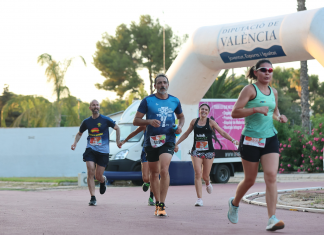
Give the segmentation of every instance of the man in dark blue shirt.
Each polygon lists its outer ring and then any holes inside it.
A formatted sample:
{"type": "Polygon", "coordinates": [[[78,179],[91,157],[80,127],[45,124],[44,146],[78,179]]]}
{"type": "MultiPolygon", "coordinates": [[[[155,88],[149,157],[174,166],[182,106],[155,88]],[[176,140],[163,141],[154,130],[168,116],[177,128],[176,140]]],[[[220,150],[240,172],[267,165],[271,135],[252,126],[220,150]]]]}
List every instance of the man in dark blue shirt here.
{"type": "Polygon", "coordinates": [[[152,189],[156,199],[155,215],[160,216],[166,216],[165,207],[165,201],[170,181],[169,172],[169,167],[172,156],[174,154],[175,140],[175,134],[180,134],[185,120],[179,99],[167,93],[169,82],[165,74],[159,74],[155,79],[155,88],[158,92],[143,99],[137,111],[133,124],[137,126],[146,126],[146,133],[144,143],[144,147],[150,170],[150,181],[152,189]],[[180,122],[177,129],[174,133],[173,124],[175,124],[175,117],[175,113],[180,122]],[[142,119],[146,114],[146,120],[142,119]],[[160,181],[159,180],[159,175],[161,176],[160,181]]]}
{"type": "Polygon", "coordinates": [[[110,118],[100,114],[100,106],[97,100],[91,101],[89,109],[92,111],[92,116],[84,120],[81,125],[79,131],[76,135],[75,140],[71,147],[72,150],[74,150],[84,131],[88,129],[87,145],[86,149],[83,155],[83,161],[86,162],[87,170],[87,180],[90,193],[91,197],[89,204],[91,206],[96,206],[95,187],[94,176],[100,183],[100,194],[104,194],[106,190],[106,186],[107,180],[103,173],[108,163],[109,159],[109,126],[116,130],[116,139],[117,147],[120,143],[120,130],[117,124],[110,118]]]}

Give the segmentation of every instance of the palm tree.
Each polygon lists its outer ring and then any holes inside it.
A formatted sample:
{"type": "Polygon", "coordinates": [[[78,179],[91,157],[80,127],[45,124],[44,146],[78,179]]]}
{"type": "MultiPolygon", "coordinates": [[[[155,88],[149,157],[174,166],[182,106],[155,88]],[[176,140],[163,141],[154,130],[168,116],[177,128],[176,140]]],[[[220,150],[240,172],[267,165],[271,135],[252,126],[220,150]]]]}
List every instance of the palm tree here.
{"type": "MultiPolygon", "coordinates": [[[[304,129],[309,128],[310,122],[310,113],[309,96],[309,92],[308,88],[309,84],[307,70],[308,70],[307,65],[307,61],[301,61],[300,77],[301,91],[301,98],[302,118],[302,126],[304,129]]],[[[306,0],[297,0],[298,8],[297,6],[297,11],[302,11],[306,10],[306,8],[305,4],[306,0]]]]}
{"type": "Polygon", "coordinates": [[[240,92],[244,86],[248,85],[248,82],[243,75],[239,78],[235,78],[235,74],[233,74],[228,77],[227,76],[229,70],[228,69],[224,71],[224,73],[219,77],[217,77],[203,98],[237,98],[240,92]]]}
{"type": "MultiPolygon", "coordinates": [[[[51,55],[45,53],[41,55],[38,58],[37,62],[42,66],[46,63],[48,65],[45,71],[45,75],[46,75],[48,79],[47,81],[49,82],[53,82],[53,91],[55,95],[56,93],[56,97],[55,110],[56,108],[55,117],[56,127],[59,127],[61,123],[61,108],[62,104],[61,100],[61,96],[65,94],[65,92],[69,95],[69,88],[64,85],[65,81],[65,75],[71,63],[74,58],[70,58],[70,59],[64,61],[63,63],[53,60],[51,55]]],[[[80,57],[83,62],[85,66],[86,64],[84,59],[81,55],[80,57]]]]}
{"type": "Polygon", "coordinates": [[[6,124],[5,120],[10,112],[19,112],[20,114],[11,125],[13,127],[18,127],[22,125],[28,127],[46,127],[55,125],[55,121],[53,117],[54,112],[52,104],[49,101],[42,97],[31,96],[27,96],[19,95],[9,100],[6,104],[2,109],[1,114],[2,112],[1,119],[1,126],[6,128],[6,124]]]}

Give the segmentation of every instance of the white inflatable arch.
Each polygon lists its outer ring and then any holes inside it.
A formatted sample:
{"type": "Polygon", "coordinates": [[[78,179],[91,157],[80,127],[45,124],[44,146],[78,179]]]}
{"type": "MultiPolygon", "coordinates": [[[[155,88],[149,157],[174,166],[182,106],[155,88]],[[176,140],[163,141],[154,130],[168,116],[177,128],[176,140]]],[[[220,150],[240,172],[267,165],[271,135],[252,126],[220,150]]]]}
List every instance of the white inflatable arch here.
{"type": "MultiPolygon", "coordinates": [[[[179,98],[181,102],[186,119],[186,121],[183,131],[187,129],[191,119],[197,117],[197,105],[216,78],[221,70],[224,69],[253,66],[257,60],[265,58],[269,59],[273,63],[279,63],[314,59],[318,60],[321,65],[324,66],[324,8],[312,10],[299,12],[292,14],[256,20],[223,25],[209,26],[199,28],[193,33],[184,47],[176,59],[167,72],[170,82],[169,93],[179,98]]],[[[182,146],[189,149],[193,141],[185,141],[182,146]]]]}

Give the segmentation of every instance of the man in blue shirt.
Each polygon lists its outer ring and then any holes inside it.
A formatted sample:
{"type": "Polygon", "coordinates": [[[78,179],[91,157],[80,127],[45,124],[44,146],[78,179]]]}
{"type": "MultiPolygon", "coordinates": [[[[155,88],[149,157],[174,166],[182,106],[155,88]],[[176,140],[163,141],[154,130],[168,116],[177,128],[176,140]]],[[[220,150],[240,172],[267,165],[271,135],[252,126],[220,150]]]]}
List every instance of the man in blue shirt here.
{"type": "Polygon", "coordinates": [[[110,118],[100,114],[100,106],[97,100],[91,101],[89,109],[92,111],[92,116],[84,120],[81,125],[79,131],[76,135],[75,140],[71,147],[72,150],[74,150],[84,131],[88,129],[87,145],[86,149],[83,155],[83,161],[86,162],[87,170],[87,178],[88,186],[91,196],[89,204],[91,206],[96,206],[95,187],[94,176],[100,183],[100,194],[104,194],[106,190],[106,184],[107,180],[103,173],[108,163],[109,159],[109,126],[116,130],[116,139],[117,147],[120,143],[120,130],[117,124],[110,118]]]}
{"type": "Polygon", "coordinates": [[[155,84],[154,86],[157,92],[143,99],[137,111],[133,124],[137,126],[146,126],[146,133],[144,141],[144,147],[150,170],[150,181],[152,189],[156,199],[155,215],[160,216],[166,216],[165,207],[165,201],[170,181],[169,172],[169,167],[172,156],[174,152],[175,142],[175,134],[180,134],[185,120],[179,99],[167,93],[169,82],[167,76],[163,74],[158,74],[155,79],[155,84]],[[179,120],[179,124],[177,129],[174,133],[173,126],[175,122],[175,117],[174,112],[179,120]],[[142,119],[146,114],[146,120],[142,119]],[[159,174],[161,178],[159,183],[159,174]]]}

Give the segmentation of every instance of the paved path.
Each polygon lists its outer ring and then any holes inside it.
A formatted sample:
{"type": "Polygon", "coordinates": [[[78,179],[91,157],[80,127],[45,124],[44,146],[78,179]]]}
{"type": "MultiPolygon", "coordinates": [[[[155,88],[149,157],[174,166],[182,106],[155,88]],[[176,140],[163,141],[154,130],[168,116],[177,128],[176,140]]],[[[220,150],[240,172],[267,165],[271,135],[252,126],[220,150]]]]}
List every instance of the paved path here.
{"type": "MultiPolygon", "coordinates": [[[[214,193],[210,195],[203,191],[204,207],[193,207],[196,198],[194,186],[174,186],[170,187],[168,196],[166,201],[168,217],[162,218],[153,216],[154,207],[147,206],[148,193],[143,193],[140,187],[109,187],[105,195],[97,195],[98,206],[92,208],[87,205],[90,198],[87,189],[68,190],[20,191],[0,191],[0,235],[15,234],[57,234],[61,235],[68,234],[92,234],[96,235],[103,234],[132,234],[151,235],[162,234],[166,235],[177,234],[198,235],[209,234],[240,234],[244,235],[261,234],[270,234],[265,229],[267,221],[267,213],[266,208],[242,203],[239,212],[240,219],[237,225],[230,224],[227,218],[227,199],[234,194],[237,184],[233,183],[214,185],[214,193]]],[[[275,233],[300,235],[309,234],[323,234],[324,228],[324,214],[278,210],[277,217],[285,221],[286,228],[275,233]]],[[[290,182],[288,183],[278,183],[278,189],[324,186],[324,182],[290,182]]],[[[265,187],[264,183],[256,183],[248,193],[264,191],[265,187]]]]}

